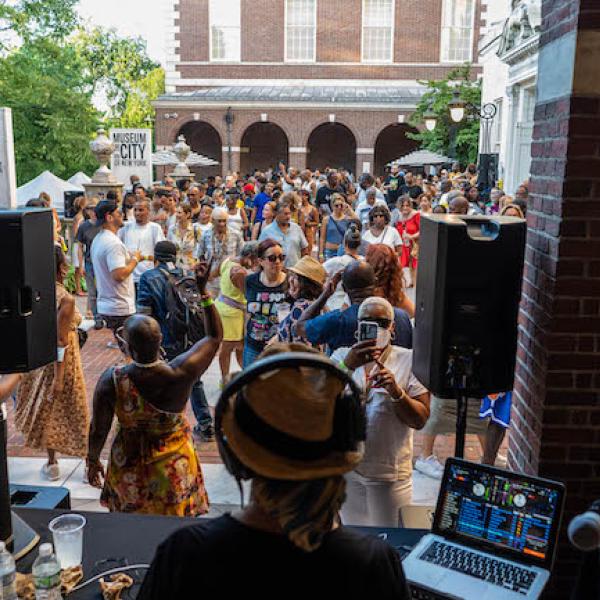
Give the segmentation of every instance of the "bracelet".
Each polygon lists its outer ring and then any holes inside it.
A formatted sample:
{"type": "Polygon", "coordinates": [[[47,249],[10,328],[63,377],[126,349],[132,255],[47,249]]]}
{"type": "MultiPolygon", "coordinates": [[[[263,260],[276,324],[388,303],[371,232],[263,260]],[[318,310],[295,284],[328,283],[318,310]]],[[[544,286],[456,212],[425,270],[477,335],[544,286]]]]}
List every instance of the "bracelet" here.
{"type": "Polygon", "coordinates": [[[347,372],[352,372],[353,370],[346,365],[344,360],[342,360],[338,363],[338,367],[344,371],[347,372]]]}
{"type": "Polygon", "coordinates": [[[214,303],[212,297],[209,297],[205,299],[201,299],[200,304],[201,307],[203,308],[207,308],[213,305],[214,303]]]}
{"type": "Polygon", "coordinates": [[[390,399],[392,403],[401,403],[405,401],[409,398],[410,398],[404,389],[402,389],[402,391],[401,395],[397,398],[394,397],[390,395],[390,399]]]}
{"type": "Polygon", "coordinates": [[[66,350],[68,346],[64,346],[66,347],[57,347],[57,362],[59,362],[60,363],[64,361],[66,350]]]}

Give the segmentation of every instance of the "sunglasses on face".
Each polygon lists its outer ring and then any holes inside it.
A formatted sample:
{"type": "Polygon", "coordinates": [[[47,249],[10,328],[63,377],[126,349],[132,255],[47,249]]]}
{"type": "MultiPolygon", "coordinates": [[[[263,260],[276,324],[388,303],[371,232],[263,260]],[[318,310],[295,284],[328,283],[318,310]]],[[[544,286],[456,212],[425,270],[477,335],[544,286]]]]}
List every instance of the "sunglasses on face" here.
{"type": "Polygon", "coordinates": [[[335,203],[334,208],[343,208],[343,204],[336,204],[335,203]]]}
{"type": "Polygon", "coordinates": [[[380,318],[373,318],[369,317],[368,320],[366,317],[365,320],[366,320],[377,323],[379,327],[384,328],[382,329],[387,329],[390,327],[391,323],[392,322],[388,319],[380,318]]]}
{"type": "Polygon", "coordinates": [[[274,264],[278,261],[285,262],[286,256],[285,254],[276,254],[278,255],[273,255],[265,256],[265,259],[274,264]]]}

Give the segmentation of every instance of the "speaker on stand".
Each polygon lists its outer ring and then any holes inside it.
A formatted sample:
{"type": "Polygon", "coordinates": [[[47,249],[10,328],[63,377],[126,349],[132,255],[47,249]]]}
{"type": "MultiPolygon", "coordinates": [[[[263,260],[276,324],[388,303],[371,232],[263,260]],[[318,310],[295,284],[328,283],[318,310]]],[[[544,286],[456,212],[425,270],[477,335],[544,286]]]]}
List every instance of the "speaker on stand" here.
{"type": "Polygon", "coordinates": [[[442,398],[456,398],[457,414],[455,455],[463,458],[468,398],[482,398],[488,394],[513,390],[517,344],[517,321],[520,298],[526,234],[526,221],[517,218],[434,214],[421,218],[419,245],[419,271],[417,279],[415,324],[413,351],[413,373],[433,393],[442,398]]]}
{"type": "MultiPolygon", "coordinates": [[[[4,275],[0,284],[0,338],[6,342],[0,346],[0,373],[28,372],[56,361],[57,332],[54,251],[54,227],[52,211],[48,209],[0,210],[0,272],[4,275]]],[[[16,558],[20,558],[38,544],[39,536],[23,520],[11,511],[7,458],[7,432],[6,407],[3,402],[0,417],[0,539],[6,543],[16,558]]]]}

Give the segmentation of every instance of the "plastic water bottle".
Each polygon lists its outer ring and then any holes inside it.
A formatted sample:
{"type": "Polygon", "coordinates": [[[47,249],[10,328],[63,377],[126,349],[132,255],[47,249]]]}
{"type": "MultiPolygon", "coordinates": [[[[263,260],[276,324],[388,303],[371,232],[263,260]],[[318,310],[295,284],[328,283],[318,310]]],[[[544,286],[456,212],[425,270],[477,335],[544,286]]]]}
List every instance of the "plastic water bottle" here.
{"type": "Polygon", "coordinates": [[[16,589],[16,567],[14,558],[6,548],[4,542],[0,542],[0,577],[2,584],[0,596],[0,600],[18,600],[16,589]]]}
{"type": "Polygon", "coordinates": [[[61,591],[61,570],[59,562],[53,552],[53,546],[49,543],[43,543],[39,549],[39,554],[33,565],[32,572],[35,589],[35,596],[36,600],[62,600],[61,591]]]}

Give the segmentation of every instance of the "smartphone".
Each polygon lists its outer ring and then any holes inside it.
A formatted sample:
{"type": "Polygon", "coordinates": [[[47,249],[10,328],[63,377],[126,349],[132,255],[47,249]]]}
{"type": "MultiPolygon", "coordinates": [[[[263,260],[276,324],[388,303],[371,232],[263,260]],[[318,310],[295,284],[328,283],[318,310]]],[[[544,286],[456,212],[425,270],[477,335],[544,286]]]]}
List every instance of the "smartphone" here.
{"type": "Polygon", "coordinates": [[[358,337],[358,341],[376,340],[378,335],[378,324],[375,322],[364,321],[360,321],[359,324],[358,337]]]}

